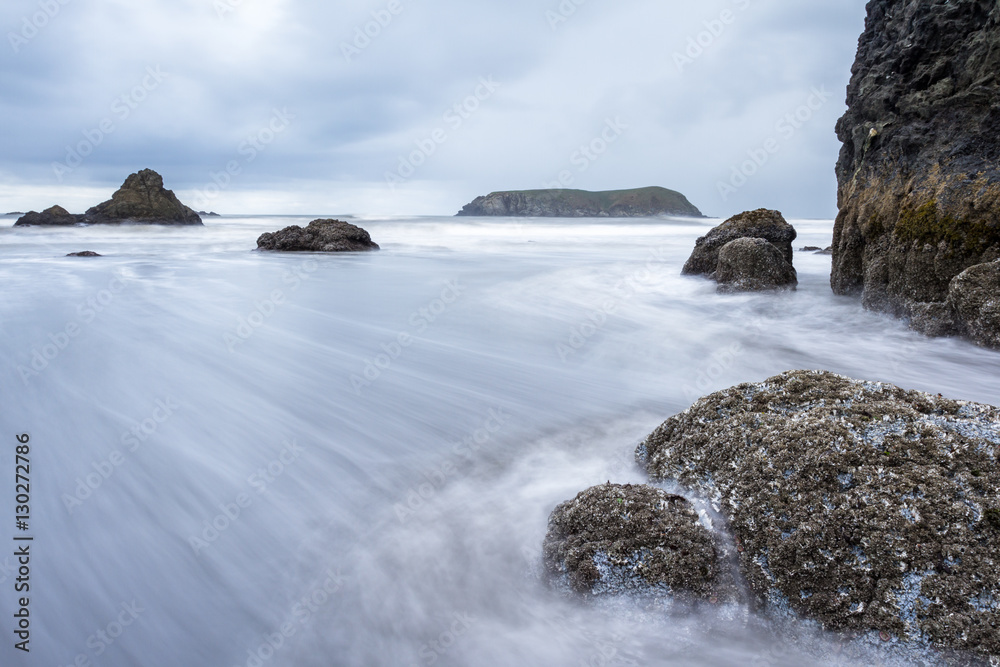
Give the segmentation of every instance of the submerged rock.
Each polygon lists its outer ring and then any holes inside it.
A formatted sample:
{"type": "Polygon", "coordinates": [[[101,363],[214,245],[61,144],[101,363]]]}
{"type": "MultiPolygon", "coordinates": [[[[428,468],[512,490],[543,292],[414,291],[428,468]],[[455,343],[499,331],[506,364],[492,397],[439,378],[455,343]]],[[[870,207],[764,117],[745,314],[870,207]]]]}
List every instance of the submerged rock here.
{"type": "Polygon", "coordinates": [[[970,267],[953,279],[949,287],[948,303],[967,335],[982,346],[1000,349],[1000,259],[993,262],[970,267]]]}
{"type": "Polygon", "coordinates": [[[312,220],[306,228],[295,225],[287,227],[277,232],[262,234],[257,240],[258,250],[332,252],[379,250],[379,246],[371,240],[369,233],[363,229],[347,222],[329,219],[312,220]]]}
{"type": "Polygon", "coordinates": [[[766,209],[759,209],[739,214],[730,218],[710,231],[707,235],[697,239],[694,251],[683,267],[682,275],[710,275],[716,272],[718,265],[719,252],[729,242],[742,238],[759,238],[764,239],[774,245],[789,265],[793,264],[793,252],[792,243],[797,235],[794,227],[787,223],[780,212],[766,209]]]}
{"type": "Polygon", "coordinates": [[[1000,408],[948,399],[877,382],[860,381],[822,371],[791,371],[758,383],[744,384],[707,396],[658,427],[635,452],[638,461],[655,480],[674,480],[717,503],[739,543],[741,566],[755,594],[773,608],[789,610],[818,621],[827,629],[861,633],[883,633],[881,639],[1000,656],[1000,500],[996,491],[1000,486],[1000,408]]]}
{"type": "Polygon", "coordinates": [[[464,206],[457,216],[520,216],[543,217],[648,217],[664,215],[703,217],[700,211],[681,193],[661,187],[649,187],[636,189],[596,192],[568,189],[558,189],[496,192],[478,198],[464,206]]]}
{"type": "Polygon", "coordinates": [[[708,598],[727,591],[722,583],[726,578],[720,574],[720,557],[712,534],[699,521],[698,513],[686,499],[649,486],[609,484],[590,488],[555,508],[550,517],[543,549],[546,569],[556,579],[580,594],[619,594],[629,592],[654,592],[663,594],[708,598]]]}
{"type": "Polygon", "coordinates": [[[796,271],[773,244],[762,238],[740,238],[726,244],[719,251],[717,268],[713,277],[719,284],[718,291],[722,293],[760,291],[795,287],[797,283],[796,271]]]}
{"type": "Polygon", "coordinates": [[[68,257],[101,257],[102,255],[92,251],[83,251],[81,252],[72,253],[65,255],[68,257]]]}
{"type": "MultiPolygon", "coordinates": [[[[970,267],[1000,259],[1000,114],[996,102],[1000,97],[1000,4],[976,0],[936,3],[923,0],[871,0],[847,95],[848,110],[836,126],[843,145],[837,166],[839,211],[834,230],[832,285],[835,294],[860,294],[866,308],[908,318],[914,328],[929,333],[961,333],[983,325],[969,326],[961,312],[942,318],[941,305],[948,303],[951,280],[970,267]]],[[[979,343],[991,337],[978,336],[979,343]]]]}

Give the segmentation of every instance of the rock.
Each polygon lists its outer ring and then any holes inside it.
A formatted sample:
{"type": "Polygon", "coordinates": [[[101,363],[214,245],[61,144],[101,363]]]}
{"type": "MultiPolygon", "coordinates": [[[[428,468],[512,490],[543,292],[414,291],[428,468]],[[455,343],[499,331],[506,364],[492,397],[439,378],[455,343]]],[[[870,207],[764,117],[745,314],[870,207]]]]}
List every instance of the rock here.
{"type": "Polygon", "coordinates": [[[584,490],[572,500],[559,504],[551,514],[543,549],[545,568],[554,579],[577,593],[591,595],[652,592],[700,598],[710,598],[723,592],[720,558],[713,536],[699,521],[698,513],[686,499],[650,486],[609,484],[584,490]]]}
{"type": "Polygon", "coordinates": [[[823,255],[831,255],[833,254],[833,250],[832,246],[830,246],[826,248],[818,251],[816,254],[823,255]]]}
{"type": "Polygon", "coordinates": [[[86,214],[88,224],[114,224],[126,222],[137,223],[160,224],[197,225],[203,224],[199,215],[194,211],[180,202],[173,192],[164,188],[162,177],[153,170],[145,169],[129,176],[119,190],[113,194],[111,199],[88,210],[86,214]]]}
{"type": "Polygon", "coordinates": [[[724,245],[719,251],[717,267],[714,277],[719,284],[718,291],[724,293],[762,291],[786,288],[794,289],[797,284],[797,273],[790,263],[786,261],[781,251],[770,242],[762,238],[739,238],[724,245]]]}
{"type": "Polygon", "coordinates": [[[793,262],[793,249],[791,243],[796,237],[796,230],[785,221],[780,212],[766,209],[759,209],[739,214],[730,218],[710,231],[707,235],[697,239],[694,251],[682,269],[682,275],[711,275],[717,270],[718,254],[722,247],[731,241],[741,238],[762,238],[775,245],[790,266],[793,262]]]}
{"type": "Polygon", "coordinates": [[[5,214],[5,215],[10,216],[21,216],[25,214],[24,212],[20,212],[14,211],[16,212],[10,212],[5,214]]]}
{"type": "Polygon", "coordinates": [[[989,263],[976,265],[967,269],[953,279],[949,287],[948,305],[957,318],[967,335],[980,345],[1000,350],[1000,260],[989,263]]]}
{"type": "MultiPolygon", "coordinates": [[[[834,231],[832,285],[835,294],[860,294],[866,308],[908,318],[917,330],[927,324],[936,332],[941,332],[942,319],[926,317],[924,305],[948,302],[951,280],[968,268],[1000,259],[1000,107],[1000,4],[975,0],[935,3],[924,0],[874,0],[868,3],[868,16],[847,94],[848,110],[836,126],[843,145],[837,167],[839,211],[834,231]]],[[[950,334],[969,329],[958,320],[950,334]]]]}
{"type": "Polygon", "coordinates": [[[65,256],[70,257],[101,257],[102,255],[92,251],[83,251],[81,252],[71,253],[65,256]]]}
{"type": "Polygon", "coordinates": [[[221,217],[220,215],[214,212],[210,212],[200,211],[198,212],[201,217],[221,217]]]}
{"type": "Polygon", "coordinates": [[[39,213],[34,211],[28,212],[16,221],[14,226],[44,226],[81,224],[85,222],[85,216],[70,214],[61,206],[55,205],[39,213]]]}
{"type": "Polygon", "coordinates": [[[259,250],[334,252],[379,250],[379,246],[371,240],[369,233],[363,229],[347,222],[329,219],[312,220],[306,228],[295,225],[283,229],[277,232],[261,234],[257,242],[259,250]]]}
{"type": "Polygon", "coordinates": [[[760,383],[743,384],[702,398],[684,412],[667,420],[637,448],[636,458],[654,480],[673,480],[713,501],[727,518],[739,545],[741,567],[754,593],[773,609],[790,610],[821,623],[826,629],[881,636],[944,650],[972,651],[981,655],[1000,656],[1000,558],[996,546],[1000,538],[1000,465],[1000,408],[951,400],[882,383],[856,380],[822,371],[789,371],[760,383]]]}
{"type": "Polygon", "coordinates": [[[562,189],[496,192],[477,198],[459,212],[458,216],[521,216],[544,217],[650,217],[664,215],[696,217],[705,217],[680,193],[660,187],[651,187],[629,190],[594,192],[579,190],[562,189]]]}
{"type": "Polygon", "coordinates": [[[800,249],[801,252],[815,252],[822,251],[823,249],[819,247],[813,246],[806,246],[800,249]]]}
{"type": "Polygon", "coordinates": [[[120,189],[112,195],[112,199],[90,209],[83,215],[71,214],[61,207],[54,206],[41,213],[30,212],[16,221],[14,226],[51,225],[141,223],[172,225],[203,225],[199,215],[179,201],[172,191],[164,189],[162,177],[154,171],[145,169],[128,177],[120,189]]]}

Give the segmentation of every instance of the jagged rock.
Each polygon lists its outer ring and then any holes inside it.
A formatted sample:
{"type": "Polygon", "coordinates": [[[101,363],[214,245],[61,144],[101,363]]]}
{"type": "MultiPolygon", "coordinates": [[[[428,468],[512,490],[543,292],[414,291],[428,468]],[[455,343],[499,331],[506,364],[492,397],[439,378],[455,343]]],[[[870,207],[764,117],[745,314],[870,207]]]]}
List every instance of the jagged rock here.
{"type": "Polygon", "coordinates": [[[125,222],[161,224],[199,225],[203,222],[197,213],[180,202],[171,190],[165,190],[162,177],[153,170],[145,169],[129,176],[119,190],[113,194],[111,199],[88,210],[86,214],[88,222],[98,224],[112,224],[125,222]]]}
{"type": "Polygon", "coordinates": [[[459,211],[458,216],[520,216],[543,217],[648,217],[664,215],[703,217],[700,211],[695,207],[680,193],[660,187],[650,187],[637,189],[598,192],[564,189],[494,192],[489,195],[479,197],[459,211]]]}
{"type": "Polygon", "coordinates": [[[727,243],[740,238],[762,238],[773,244],[780,252],[790,266],[793,262],[793,252],[792,243],[797,235],[794,227],[787,223],[780,212],[766,209],[759,209],[738,214],[730,218],[710,231],[707,235],[697,239],[694,251],[682,269],[682,275],[712,275],[717,269],[719,252],[727,243]]]}
{"type": "Polygon", "coordinates": [[[379,250],[379,246],[371,240],[369,233],[363,229],[347,222],[329,219],[312,220],[306,228],[295,225],[287,227],[277,232],[262,234],[257,240],[258,250],[334,252],[379,250]]]}
{"type": "Polygon", "coordinates": [[[684,412],[667,420],[637,448],[636,458],[654,480],[673,480],[719,505],[739,543],[741,566],[753,591],[773,609],[790,610],[820,622],[827,629],[872,635],[942,650],[951,649],[1000,656],[1000,554],[996,551],[1000,535],[1000,465],[1000,408],[952,400],[881,383],[855,380],[823,371],[789,371],[760,383],[746,383],[702,398],[684,412]]]}
{"type": "Polygon", "coordinates": [[[60,206],[56,205],[44,210],[40,213],[33,211],[26,213],[15,222],[15,226],[39,226],[70,225],[85,223],[85,216],[70,214],[60,206]]]}
{"type": "Polygon", "coordinates": [[[143,223],[170,225],[203,225],[199,215],[179,201],[172,191],[164,189],[162,177],[153,170],[145,169],[128,177],[120,189],[113,194],[111,199],[91,208],[84,215],[71,214],[61,207],[55,206],[40,213],[30,212],[15,222],[15,226],[49,225],[143,223]]]}
{"type": "Polygon", "coordinates": [[[948,305],[968,336],[982,346],[1000,349],[1000,260],[989,263],[977,265],[969,268],[954,278],[949,286],[948,305]]]}
{"type": "Polygon", "coordinates": [[[781,251],[770,242],[762,238],[741,238],[729,242],[720,249],[714,279],[719,283],[718,292],[723,293],[762,291],[786,288],[794,289],[797,284],[796,270],[785,259],[781,251]]]}
{"type": "Polygon", "coordinates": [[[732,583],[724,574],[715,540],[711,532],[700,523],[698,514],[690,502],[682,497],[645,485],[620,485],[611,483],[590,488],[556,507],[550,516],[543,552],[546,569],[556,581],[581,594],[619,594],[629,592],[647,592],[707,598],[733,594],[732,583]]]}
{"type": "Polygon", "coordinates": [[[71,253],[65,256],[70,257],[101,257],[102,255],[92,251],[83,251],[81,252],[71,253]]]}
{"type": "Polygon", "coordinates": [[[934,333],[958,333],[968,327],[958,320],[950,331],[939,316],[927,317],[928,303],[932,312],[947,300],[952,279],[969,267],[1000,259],[1000,106],[1000,6],[995,2],[964,0],[942,3],[919,0],[874,0],[868,3],[868,16],[847,94],[848,110],[836,126],[843,145],[837,167],[839,211],[834,232],[832,286],[836,294],[862,294],[864,307],[908,318],[915,328],[934,333]]]}

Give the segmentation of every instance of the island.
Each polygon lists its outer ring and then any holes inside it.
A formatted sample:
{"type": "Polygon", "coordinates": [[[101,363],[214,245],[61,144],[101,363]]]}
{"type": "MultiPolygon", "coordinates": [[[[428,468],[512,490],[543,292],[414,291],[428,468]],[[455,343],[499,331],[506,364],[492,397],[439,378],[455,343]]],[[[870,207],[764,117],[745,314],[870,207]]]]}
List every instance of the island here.
{"type": "Polygon", "coordinates": [[[502,191],[479,197],[462,208],[457,216],[555,217],[648,217],[665,215],[703,218],[702,213],[681,193],[661,187],[648,187],[635,189],[595,192],[570,189],[550,189],[519,191],[502,191]]]}

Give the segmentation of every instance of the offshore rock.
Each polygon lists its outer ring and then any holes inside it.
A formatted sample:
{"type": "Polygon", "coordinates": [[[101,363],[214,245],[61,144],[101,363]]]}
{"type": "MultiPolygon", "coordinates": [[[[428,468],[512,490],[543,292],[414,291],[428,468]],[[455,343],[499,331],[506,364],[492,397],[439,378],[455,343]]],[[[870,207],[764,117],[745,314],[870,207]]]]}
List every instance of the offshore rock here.
{"type": "Polygon", "coordinates": [[[774,245],[789,265],[793,264],[793,252],[792,243],[797,235],[794,227],[787,223],[780,212],[766,209],[759,209],[741,213],[730,218],[696,241],[694,250],[682,269],[682,275],[704,275],[709,276],[717,271],[719,253],[723,246],[734,240],[742,238],[762,238],[774,245]]]}
{"type": "Polygon", "coordinates": [[[702,398],[684,412],[667,420],[637,448],[636,459],[655,480],[674,480],[718,504],[739,543],[741,567],[754,593],[773,609],[791,611],[820,622],[826,629],[879,636],[936,650],[970,651],[983,656],[1000,656],[1000,558],[996,546],[1000,540],[1000,465],[1000,408],[951,400],[882,383],[860,381],[822,371],[791,371],[758,383],[746,383],[702,398]]]}
{"type": "Polygon", "coordinates": [[[959,0],[943,3],[926,0],[874,0],[868,3],[868,16],[847,94],[848,110],[836,126],[843,145],[837,167],[839,212],[834,231],[832,286],[836,294],[861,294],[866,308],[908,318],[915,329],[934,334],[957,334],[984,324],[969,325],[963,312],[948,311],[951,280],[968,268],[1000,259],[1000,105],[1000,4],[985,0],[959,0]]]}
{"type": "Polygon", "coordinates": [[[262,234],[257,240],[258,250],[331,252],[345,252],[378,250],[379,246],[371,240],[369,233],[363,229],[347,222],[329,219],[312,220],[306,228],[295,225],[287,227],[277,232],[262,234]]]}
{"type": "Polygon", "coordinates": [[[781,251],[770,242],[762,238],[740,238],[726,244],[719,251],[717,268],[713,277],[719,283],[718,292],[725,293],[763,291],[789,288],[794,289],[797,284],[797,273],[790,263],[786,261],[781,251]]]}
{"type": "Polygon", "coordinates": [[[51,226],[80,224],[85,223],[85,216],[70,214],[62,206],[55,205],[39,213],[34,211],[31,211],[23,215],[15,222],[15,226],[51,226]]]}
{"type": "Polygon", "coordinates": [[[463,216],[512,216],[549,217],[650,217],[664,215],[694,217],[704,217],[698,209],[690,203],[683,194],[660,187],[650,187],[638,189],[598,192],[564,189],[496,192],[477,198],[465,207],[456,215],[463,216]]]}
{"type": "Polygon", "coordinates": [[[550,517],[543,550],[546,569],[554,579],[577,593],[591,595],[634,593],[655,593],[693,598],[710,598],[721,594],[732,595],[732,580],[727,581],[714,536],[699,521],[699,517],[691,503],[682,497],[645,485],[620,485],[611,483],[590,488],[555,508],[550,517]]]}

